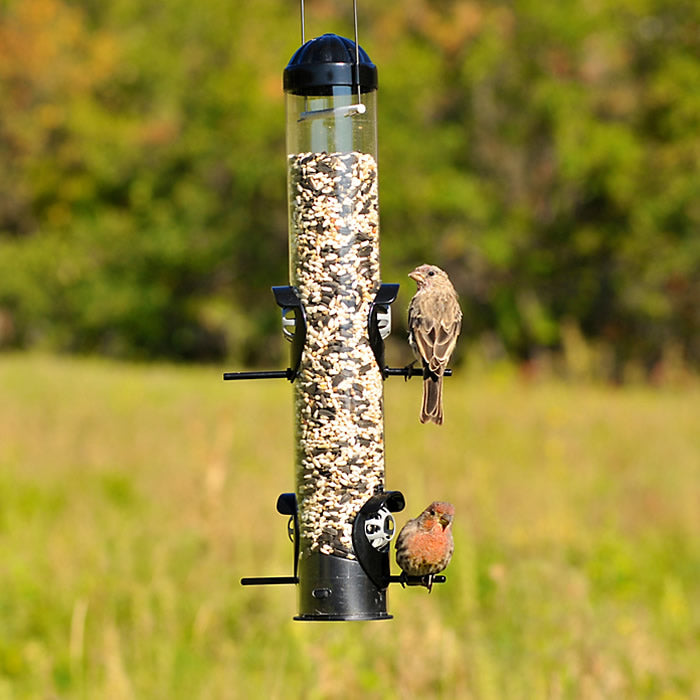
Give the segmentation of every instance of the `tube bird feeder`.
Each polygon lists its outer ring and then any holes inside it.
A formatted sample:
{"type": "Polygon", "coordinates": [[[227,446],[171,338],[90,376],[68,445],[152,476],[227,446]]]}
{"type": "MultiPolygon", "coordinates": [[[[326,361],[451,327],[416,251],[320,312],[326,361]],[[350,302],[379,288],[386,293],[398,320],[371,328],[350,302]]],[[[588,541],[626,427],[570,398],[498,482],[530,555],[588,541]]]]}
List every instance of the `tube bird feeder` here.
{"type": "Polygon", "coordinates": [[[244,578],[243,585],[297,583],[299,596],[297,620],[363,620],[388,619],[386,591],[392,581],[412,582],[390,575],[389,550],[395,527],[393,513],[404,509],[404,499],[400,491],[385,491],[383,384],[385,377],[422,375],[422,369],[385,367],[384,340],[391,330],[390,306],[398,294],[398,284],[382,284],[380,274],[376,91],[378,83],[376,67],[357,42],[329,33],[305,42],[293,55],[283,74],[286,105],[287,171],[290,285],[272,289],[282,312],[283,333],[292,343],[291,361],[288,370],[226,373],[224,379],[286,378],[293,383],[295,414],[295,493],[281,494],[276,509],[289,518],[288,532],[294,544],[294,571],[292,576],[244,578]]]}
{"type": "Polygon", "coordinates": [[[353,521],[366,502],[384,489],[383,377],[367,336],[370,308],[380,288],[376,105],[377,71],[366,53],[349,40],[329,33],[303,44],[283,72],[286,95],[290,256],[290,277],[306,313],[306,343],[295,384],[296,480],[300,536],[300,619],[372,619],[387,617],[385,592],[377,588],[363,571],[352,546],[353,521]]]}

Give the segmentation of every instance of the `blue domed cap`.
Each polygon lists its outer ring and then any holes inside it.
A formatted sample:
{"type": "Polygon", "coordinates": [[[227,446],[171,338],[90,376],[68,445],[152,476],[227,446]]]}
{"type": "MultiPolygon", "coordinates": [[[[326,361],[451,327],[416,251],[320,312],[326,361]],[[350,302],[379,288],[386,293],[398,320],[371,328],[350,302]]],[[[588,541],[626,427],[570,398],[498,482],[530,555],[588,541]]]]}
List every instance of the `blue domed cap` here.
{"type": "MultiPolygon", "coordinates": [[[[358,87],[355,60],[356,54],[354,41],[334,34],[325,34],[307,42],[296,51],[284,71],[284,87],[285,91],[301,95],[329,95],[333,93],[333,86],[347,86],[356,91],[358,87]]],[[[377,69],[365,51],[359,47],[359,87],[362,92],[368,92],[377,89],[377,69]]]]}

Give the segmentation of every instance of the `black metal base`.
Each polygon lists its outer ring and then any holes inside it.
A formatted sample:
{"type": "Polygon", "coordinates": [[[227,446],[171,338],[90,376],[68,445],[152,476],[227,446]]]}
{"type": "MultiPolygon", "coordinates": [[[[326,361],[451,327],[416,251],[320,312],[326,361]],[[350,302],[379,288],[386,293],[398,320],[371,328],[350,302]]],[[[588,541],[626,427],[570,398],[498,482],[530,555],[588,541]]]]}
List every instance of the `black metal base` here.
{"type": "Polygon", "coordinates": [[[299,614],[293,619],[301,621],[339,621],[392,619],[386,610],[387,604],[386,589],[380,589],[369,579],[358,561],[313,552],[308,556],[302,558],[299,563],[299,614]]]}
{"type": "Polygon", "coordinates": [[[384,613],[386,614],[366,615],[298,615],[293,617],[293,620],[298,621],[308,621],[312,622],[327,621],[331,622],[338,621],[362,621],[385,620],[393,619],[392,614],[384,613]]]}

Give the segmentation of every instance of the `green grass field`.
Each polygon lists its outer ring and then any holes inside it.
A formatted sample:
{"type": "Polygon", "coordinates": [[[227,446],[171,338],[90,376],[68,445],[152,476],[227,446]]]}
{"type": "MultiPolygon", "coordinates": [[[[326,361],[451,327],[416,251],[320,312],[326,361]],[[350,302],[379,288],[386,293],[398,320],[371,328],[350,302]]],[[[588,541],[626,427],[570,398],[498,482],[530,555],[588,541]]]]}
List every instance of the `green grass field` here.
{"type": "Polygon", "coordinates": [[[408,510],[396,515],[399,526],[433,499],[449,499],[456,505],[456,552],[445,583],[428,595],[424,589],[389,589],[391,621],[356,623],[297,623],[294,587],[241,588],[240,576],[291,573],[291,551],[284,518],[274,511],[278,493],[293,490],[292,396],[285,381],[223,383],[220,368],[133,366],[100,361],[0,355],[0,698],[700,698],[700,390],[697,384],[664,388],[573,385],[548,380],[524,382],[508,370],[478,376],[464,372],[447,381],[444,427],[421,426],[417,419],[421,383],[389,379],[386,384],[387,488],[403,490],[408,510]]]}

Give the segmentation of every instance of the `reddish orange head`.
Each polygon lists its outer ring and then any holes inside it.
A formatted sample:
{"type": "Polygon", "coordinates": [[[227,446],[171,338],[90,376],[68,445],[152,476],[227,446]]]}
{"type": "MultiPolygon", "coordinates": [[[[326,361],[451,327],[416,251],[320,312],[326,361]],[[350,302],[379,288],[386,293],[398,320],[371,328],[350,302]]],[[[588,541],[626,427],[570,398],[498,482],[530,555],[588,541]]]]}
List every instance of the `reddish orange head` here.
{"type": "Polygon", "coordinates": [[[420,525],[426,529],[432,529],[437,526],[441,527],[443,531],[451,527],[455,510],[453,504],[446,502],[436,502],[430,504],[419,517],[420,525]]]}

